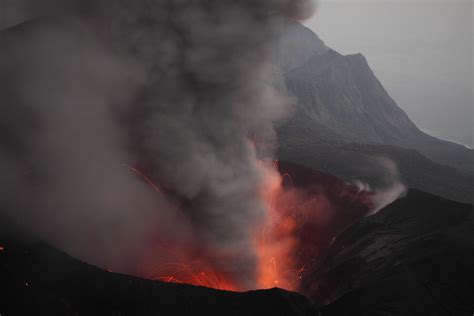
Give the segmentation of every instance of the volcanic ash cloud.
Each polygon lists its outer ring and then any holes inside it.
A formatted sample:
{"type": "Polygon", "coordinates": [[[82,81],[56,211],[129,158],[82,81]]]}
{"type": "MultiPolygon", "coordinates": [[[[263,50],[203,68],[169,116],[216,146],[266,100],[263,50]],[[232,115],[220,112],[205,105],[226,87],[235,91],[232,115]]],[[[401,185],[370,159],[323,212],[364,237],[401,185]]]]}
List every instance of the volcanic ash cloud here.
{"type": "Polygon", "coordinates": [[[62,4],[62,10],[51,10],[54,6],[33,6],[43,16],[61,17],[21,26],[32,32],[9,31],[8,48],[2,54],[2,63],[7,64],[13,57],[21,60],[17,75],[7,65],[1,68],[2,78],[15,77],[8,88],[2,89],[2,98],[9,101],[2,105],[2,111],[14,107],[26,113],[33,123],[28,126],[10,124],[12,117],[2,118],[4,128],[19,137],[16,147],[8,149],[11,154],[2,156],[0,161],[5,177],[0,186],[11,193],[5,202],[17,209],[21,191],[29,195],[29,203],[20,202],[23,215],[8,214],[18,222],[26,222],[35,233],[94,262],[127,261],[143,248],[144,241],[157,234],[160,238],[198,241],[203,247],[203,253],[216,269],[237,282],[240,289],[255,287],[257,259],[253,236],[265,220],[267,210],[262,194],[267,179],[274,171],[258,162],[271,159],[276,143],[273,123],[284,118],[289,113],[289,102],[273,88],[270,58],[273,41],[280,31],[284,18],[305,18],[314,7],[310,1],[269,0],[243,1],[106,1],[62,4]],[[122,164],[140,165],[167,192],[166,196],[155,197],[147,186],[122,164]],[[105,257],[100,250],[92,250],[99,239],[105,249],[118,249],[105,257]],[[187,220],[182,220],[171,204],[177,202],[187,220]]]}

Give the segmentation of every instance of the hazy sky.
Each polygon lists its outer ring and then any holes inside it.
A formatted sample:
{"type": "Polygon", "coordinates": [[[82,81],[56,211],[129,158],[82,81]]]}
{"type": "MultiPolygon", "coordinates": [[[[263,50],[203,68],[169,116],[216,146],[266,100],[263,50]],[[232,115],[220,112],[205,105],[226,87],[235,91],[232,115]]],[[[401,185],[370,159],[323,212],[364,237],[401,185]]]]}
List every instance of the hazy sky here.
{"type": "Polygon", "coordinates": [[[422,129],[434,135],[466,144],[474,148],[473,133],[474,118],[473,101],[473,0],[446,0],[442,1],[418,0],[319,0],[319,9],[316,15],[305,24],[310,27],[332,48],[344,54],[363,53],[367,58],[372,68],[389,93],[417,124],[422,129]]]}

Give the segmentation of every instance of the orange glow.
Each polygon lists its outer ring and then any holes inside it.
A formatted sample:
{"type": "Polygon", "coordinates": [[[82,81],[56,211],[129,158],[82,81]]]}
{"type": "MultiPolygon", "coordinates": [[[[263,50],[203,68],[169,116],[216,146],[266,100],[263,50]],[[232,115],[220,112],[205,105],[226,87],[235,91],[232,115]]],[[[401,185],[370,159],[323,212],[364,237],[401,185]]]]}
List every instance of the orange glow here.
{"type": "Polygon", "coordinates": [[[296,263],[294,257],[294,252],[298,242],[295,236],[297,225],[296,221],[289,210],[293,201],[285,201],[280,199],[285,193],[282,184],[285,179],[289,179],[290,184],[292,184],[291,177],[287,174],[281,176],[277,171],[277,164],[276,160],[273,165],[268,166],[262,165],[266,173],[266,178],[263,190],[263,196],[267,210],[267,216],[263,227],[260,232],[256,232],[255,243],[259,261],[258,266],[258,275],[257,284],[258,288],[268,288],[277,287],[289,290],[297,290],[299,285],[299,275],[300,269],[296,268],[296,263]]]}
{"type": "MultiPolygon", "coordinates": [[[[254,236],[254,249],[257,255],[258,262],[255,288],[270,288],[277,287],[295,291],[298,290],[301,268],[297,268],[294,258],[294,252],[298,243],[295,233],[298,225],[290,210],[294,208],[294,195],[283,188],[283,183],[288,183],[292,189],[293,182],[289,174],[279,175],[278,170],[278,161],[268,162],[258,161],[258,166],[262,169],[265,176],[262,186],[260,195],[266,209],[265,221],[260,225],[256,224],[254,236]]],[[[181,283],[232,291],[247,290],[239,288],[231,279],[227,278],[213,268],[205,259],[195,255],[184,255],[188,251],[192,252],[194,246],[186,246],[184,250],[176,244],[172,243],[166,247],[162,246],[161,253],[170,260],[156,266],[145,276],[149,279],[175,283],[181,283]]],[[[156,193],[163,194],[157,185],[141,171],[134,167],[128,167],[131,170],[151,186],[156,193]]],[[[182,215],[181,210],[177,209],[182,215]]]]}
{"type": "Polygon", "coordinates": [[[148,279],[157,280],[173,283],[187,284],[212,288],[217,289],[234,291],[238,290],[232,283],[214,271],[211,267],[200,261],[195,261],[190,263],[176,262],[168,263],[160,265],[153,271],[149,274],[148,279]]]}
{"type": "MultiPolygon", "coordinates": [[[[287,173],[280,174],[278,161],[256,161],[257,165],[264,176],[258,193],[265,209],[263,221],[251,224],[251,237],[253,248],[257,260],[255,281],[251,288],[242,288],[240,275],[229,275],[211,263],[214,255],[199,239],[167,240],[160,239],[152,244],[161,248],[144,255],[140,275],[155,280],[174,283],[182,283],[224,290],[238,291],[279,287],[291,291],[299,291],[305,268],[309,267],[318,253],[319,242],[324,245],[327,241],[327,236],[316,234],[321,227],[328,227],[337,223],[342,230],[358,213],[347,213],[347,205],[363,212],[370,196],[367,192],[363,192],[350,185],[331,178],[323,178],[327,185],[324,189],[319,183],[318,174],[309,173],[307,177],[316,177],[316,187],[310,183],[301,188],[301,180],[295,188],[292,177],[287,173]],[[345,210],[338,213],[343,217],[337,218],[337,209],[345,210]]],[[[131,167],[128,168],[150,185],[155,192],[166,198],[166,192],[153,183],[151,179],[138,169],[131,167]]],[[[181,211],[181,206],[173,205],[177,211],[187,220],[192,233],[192,220],[181,211]]],[[[301,176],[296,169],[295,176],[301,176]]],[[[235,264],[228,261],[229,265],[235,264]]]]}
{"type": "MultiPolygon", "coordinates": [[[[160,245],[162,252],[171,254],[170,258],[177,258],[178,262],[170,262],[158,265],[147,275],[147,279],[164,281],[165,282],[187,284],[225,290],[230,290],[235,291],[237,289],[232,283],[213,271],[212,267],[199,260],[183,260],[184,255],[172,248],[176,248],[172,246],[167,247],[160,245]]],[[[157,193],[163,194],[159,187],[147,176],[141,171],[139,169],[132,166],[124,165],[146,182],[157,193]]],[[[178,208],[174,207],[176,211],[184,217],[184,213],[178,208]]],[[[108,267],[105,271],[112,272],[108,267]]]]}

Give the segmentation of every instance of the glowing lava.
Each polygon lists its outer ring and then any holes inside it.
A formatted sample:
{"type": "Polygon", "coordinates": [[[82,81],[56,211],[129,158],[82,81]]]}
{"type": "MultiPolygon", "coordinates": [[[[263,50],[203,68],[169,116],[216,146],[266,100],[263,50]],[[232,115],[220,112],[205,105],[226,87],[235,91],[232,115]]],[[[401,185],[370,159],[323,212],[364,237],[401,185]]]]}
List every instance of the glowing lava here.
{"type": "MultiPolygon", "coordinates": [[[[333,238],[349,224],[364,214],[370,205],[370,194],[337,179],[315,173],[290,169],[290,173],[296,172],[296,179],[300,179],[297,187],[293,187],[293,178],[287,173],[280,174],[278,163],[271,161],[259,161],[258,166],[263,170],[264,180],[258,193],[265,206],[265,216],[263,222],[256,223],[252,233],[253,249],[257,257],[257,262],[254,289],[261,289],[277,287],[292,291],[301,291],[300,284],[306,270],[318,255],[321,245],[328,245],[333,238]],[[313,181],[301,187],[302,174],[313,181]]],[[[238,275],[227,275],[216,269],[211,260],[213,254],[206,253],[206,245],[200,244],[199,239],[193,240],[187,239],[183,241],[169,240],[158,240],[154,245],[155,249],[151,260],[145,259],[146,264],[141,275],[154,280],[208,287],[217,289],[237,291],[248,290],[238,286],[238,275]]],[[[167,194],[138,168],[130,167],[132,171],[150,185],[153,190],[164,196],[167,194]]],[[[185,218],[188,214],[176,205],[176,209],[185,218]]],[[[193,223],[188,217],[188,222],[191,228],[193,223]]]]}
{"type": "MultiPolygon", "coordinates": [[[[278,287],[290,290],[298,290],[300,268],[295,267],[294,252],[297,242],[295,235],[297,225],[290,211],[294,202],[292,198],[285,198],[286,193],[282,185],[283,180],[293,183],[289,174],[282,176],[277,171],[278,165],[274,162],[265,162],[259,161],[259,166],[264,170],[265,178],[261,192],[261,197],[266,207],[266,214],[264,223],[256,227],[254,237],[254,246],[258,259],[256,288],[267,288],[278,287]]],[[[225,290],[242,290],[217,271],[203,258],[190,257],[177,250],[177,245],[163,247],[160,253],[169,253],[167,257],[176,259],[156,266],[148,274],[146,278],[168,282],[182,283],[225,290]]],[[[130,170],[145,181],[157,193],[164,194],[158,185],[137,168],[128,166],[130,170]]]]}
{"type": "Polygon", "coordinates": [[[238,290],[233,284],[214,271],[212,268],[202,261],[197,260],[189,263],[181,262],[173,262],[160,265],[153,270],[148,276],[149,279],[167,282],[193,285],[198,286],[202,286],[217,289],[234,291],[238,290]]]}
{"type": "Polygon", "coordinates": [[[255,239],[257,252],[259,258],[258,275],[258,288],[268,288],[277,287],[289,290],[297,290],[299,285],[299,274],[301,268],[296,267],[296,261],[294,257],[294,252],[297,247],[298,241],[295,234],[298,225],[291,211],[295,202],[294,197],[290,192],[286,192],[282,184],[284,179],[288,178],[291,185],[292,182],[290,175],[281,176],[277,170],[277,161],[269,166],[262,165],[266,170],[267,175],[263,191],[263,195],[267,209],[267,217],[261,232],[257,234],[255,239]]]}

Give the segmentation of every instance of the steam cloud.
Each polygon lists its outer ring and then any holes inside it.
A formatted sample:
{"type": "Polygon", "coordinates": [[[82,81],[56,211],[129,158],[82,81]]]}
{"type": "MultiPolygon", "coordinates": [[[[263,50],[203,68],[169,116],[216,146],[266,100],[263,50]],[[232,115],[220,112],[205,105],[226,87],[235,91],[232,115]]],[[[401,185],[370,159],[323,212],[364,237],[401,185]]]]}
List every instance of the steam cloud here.
{"type": "Polygon", "coordinates": [[[396,163],[389,158],[383,157],[374,157],[370,159],[370,166],[378,183],[371,188],[369,184],[359,180],[353,181],[353,184],[362,191],[372,192],[373,194],[371,198],[372,207],[367,216],[375,214],[393,202],[406,195],[407,189],[402,180],[396,163]]]}
{"type": "Polygon", "coordinates": [[[398,168],[396,164],[393,160],[386,158],[378,158],[377,160],[384,169],[386,174],[381,178],[386,180],[385,181],[384,185],[375,189],[374,192],[375,193],[372,199],[374,206],[372,210],[368,215],[372,215],[376,213],[388,205],[395,201],[401,197],[405,196],[407,189],[401,180],[398,168]]]}
{"type": "Polygon", "coordinates": [[[99,1],[61,1],[61,6],[55,1],[28,3],[28,9],[36,15],[49,17],[21,25],[1,33],[0,65],[0,134],[2,138],[0,156],[0,203],[5,207],[2,211],[12,222],[71,253],[93,263],[129,272],[135,262],[155,240],[174,240],[184,245],[195,242],[206,246],[201,251],[221,271],[238,282],[241,289],[255,286],[256,255],[250,238],[266,216],[261,191],[270,169],[261,167],[257,161],[271,159],[276,143],[273,123],[284,118],[289,111],[289,102],[273,88],[270,56],[273,43],[286,18],[304,18],[315,7],[311,1],[269,0],[241,1],[204,0],[148,1],[103,0],[99,1]],[[158,181],[165,195],[157,194],[123,164],[137,165],[158,181]],[[176,204],[184,213],[176,212],[176,204]]]}

